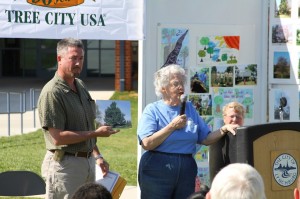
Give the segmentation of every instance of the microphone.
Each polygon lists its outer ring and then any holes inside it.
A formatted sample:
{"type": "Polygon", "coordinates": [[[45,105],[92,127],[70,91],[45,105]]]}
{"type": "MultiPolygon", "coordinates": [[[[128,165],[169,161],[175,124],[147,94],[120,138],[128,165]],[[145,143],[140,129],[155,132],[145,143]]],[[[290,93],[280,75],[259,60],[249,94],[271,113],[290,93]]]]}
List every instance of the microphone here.
{"type": "Polygon", "coordinates": [[[181,102],[180,115],[181,115],[185,114],[185,110],[187,98],[188,97],[184,94],[183,93],[180,97],[181,102]]]}

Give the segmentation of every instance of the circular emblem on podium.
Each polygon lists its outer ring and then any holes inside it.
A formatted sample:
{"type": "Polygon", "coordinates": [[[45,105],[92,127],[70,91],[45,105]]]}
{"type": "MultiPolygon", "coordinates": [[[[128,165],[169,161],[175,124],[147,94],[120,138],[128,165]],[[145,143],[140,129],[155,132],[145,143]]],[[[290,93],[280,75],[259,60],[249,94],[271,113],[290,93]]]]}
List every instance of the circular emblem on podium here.
{"type": "Polygon", "coordinates": [[[289,186],[294,183],[295,180],[297,179],[298,171],[297,163],[295,159],[292,155],[285,153],[284,154],[280,154],[275,160],[273,164],[273,176],[276,182],[280,185],[285,187],[289,186]]]}

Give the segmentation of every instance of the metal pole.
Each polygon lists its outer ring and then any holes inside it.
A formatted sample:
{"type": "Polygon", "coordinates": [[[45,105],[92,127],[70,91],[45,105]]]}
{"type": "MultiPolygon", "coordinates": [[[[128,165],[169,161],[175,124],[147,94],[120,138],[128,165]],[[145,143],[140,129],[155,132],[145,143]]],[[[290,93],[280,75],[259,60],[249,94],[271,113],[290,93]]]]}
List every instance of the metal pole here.
{"type": "Polygon", "coordinates": [[[7,106],[8,120],[8,136],[10,136],[10,94],[11,93],[7,92],[7,106]]]}
{"type": "Polygon", "coordinates": [[[21,93],[19,93],[20,97],[20,106],[21,120],[21,134],[23,134],[23,110],[24,112],[23,107],[23,94],[21,93]]]}
{"type": "Polygon", "coordinates": [[[125,41],[121,40],[120,43],[120,90],[121,92],[124,91],[125,77],[124,79],[125,73],[125,41]]]}
{"type": "Polygon", "coordinates": [[[36,121],[35,106],[35,91],[32,87],[30,90],[30,97],[31,107],[33,110],[33,121],[34,119],[33,124],[35,129],[36,127],[36,121]]]}

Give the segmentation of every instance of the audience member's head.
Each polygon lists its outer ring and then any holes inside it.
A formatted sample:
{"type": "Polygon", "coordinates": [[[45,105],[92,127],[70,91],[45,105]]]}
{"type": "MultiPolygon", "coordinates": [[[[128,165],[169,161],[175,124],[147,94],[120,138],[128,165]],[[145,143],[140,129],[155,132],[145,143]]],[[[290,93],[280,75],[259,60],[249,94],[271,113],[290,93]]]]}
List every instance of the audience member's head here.
{"type": "Polygon", "coordinates": [[[256,169],[249,165],[244,163],[234,163],[228,165],[221,170],[214,178],[209,192],[207,195],[207,199],[265,199],[265,193],[263,180],[261,176],[256,169]]]}
{"type": "Polygon", "coordinates": [[[200,185],[200,190],[190,195],[187,199],[205,199],[206,197],[206,195],[209,191],[209,187],[207,185],[203,184],[200,185]]]}
{"type": "Polygon", "coordinates": [[[294,190],[294,199],[300,199],[300,175],[297,180],[297,186],[294,190]]]}
{"type": "Polygon", "coordinates": [[[76,191],[72,197],[72,199],[112,199],[112,196],[110,192],[103,186],[97,183],[92,182],[88,182],[79,187],[76,191]]]}

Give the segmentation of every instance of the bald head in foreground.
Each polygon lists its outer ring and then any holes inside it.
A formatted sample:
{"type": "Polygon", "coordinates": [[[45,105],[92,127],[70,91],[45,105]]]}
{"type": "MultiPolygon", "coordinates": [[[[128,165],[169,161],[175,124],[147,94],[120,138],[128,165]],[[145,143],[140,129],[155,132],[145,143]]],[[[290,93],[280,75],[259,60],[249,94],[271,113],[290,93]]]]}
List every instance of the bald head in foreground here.
{"type": "Polygon", "coordinates": [[[261,176],[255,168],[250,165],[243,163],[234,163],[228,165],[221,170],[215,177],[212,183],[211,188],[209,192],[206,196],[206,199],[266,199],[263,180],[261,176]]]}

